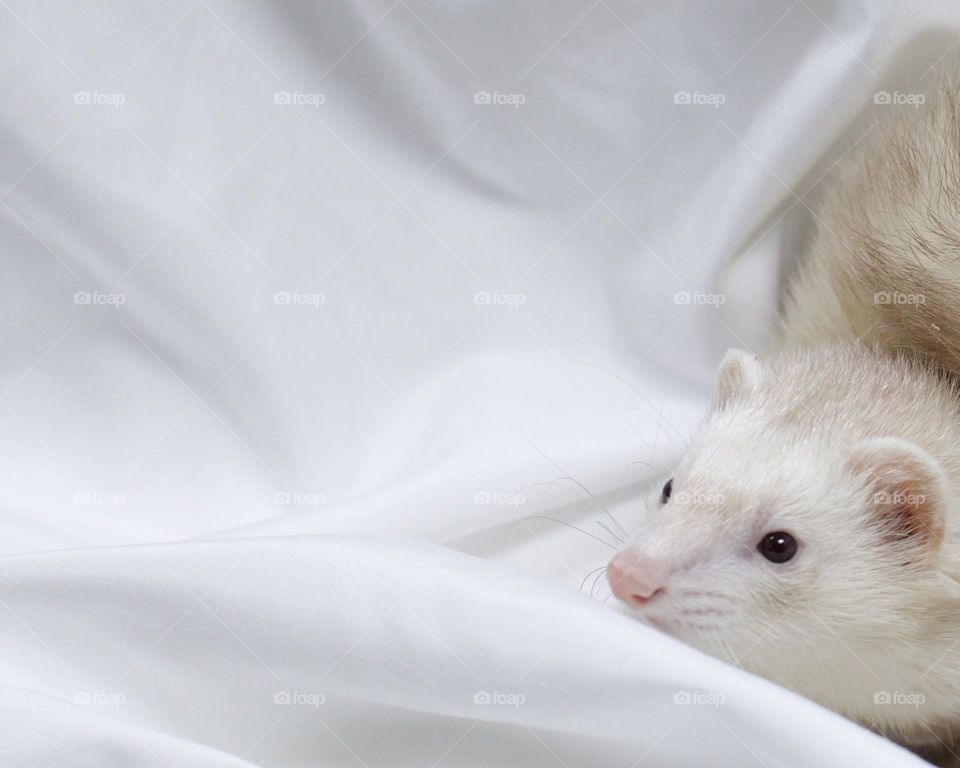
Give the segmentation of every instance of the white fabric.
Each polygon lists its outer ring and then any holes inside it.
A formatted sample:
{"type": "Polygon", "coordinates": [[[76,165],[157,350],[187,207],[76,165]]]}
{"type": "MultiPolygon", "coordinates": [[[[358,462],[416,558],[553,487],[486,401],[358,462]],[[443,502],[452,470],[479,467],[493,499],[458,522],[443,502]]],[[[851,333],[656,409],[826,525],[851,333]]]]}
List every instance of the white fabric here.
{"type": "Polygon", "coordinates": [[[632,621],[576,589],[617,547],[613,518],[628,532],[642,512],[638,492],[669,467],[704,407],[712,369],[727,346],[761,348],[771,330],[783,268],[808,233],[820,175],[872,125],[875,91],[912,91],[960,34],[960,10],[947,3],[776,2],[639,4],[624,1],[388,0],[269,4],[238,0],[79,4],[5,0],[0,5],[0,147],[2,531],[0,543],[0,766],[631,765],[917,765],[915,757],[793,694],[706,657],[632,621]]]}

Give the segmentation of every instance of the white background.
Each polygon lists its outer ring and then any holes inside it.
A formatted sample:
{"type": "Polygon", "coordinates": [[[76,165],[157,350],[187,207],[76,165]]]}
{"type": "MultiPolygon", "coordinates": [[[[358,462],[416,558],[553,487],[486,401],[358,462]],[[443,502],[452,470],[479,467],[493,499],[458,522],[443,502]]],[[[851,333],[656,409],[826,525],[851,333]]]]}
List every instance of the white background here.
{"type": "Polygon", "coordinates": [[[0,0],[0,451],[0,763],[4,766],[746,765],[913,764],[911,756],[793,695],[706,658],[617,614],[591,579],[643,513],[639,490],[665,475],[704,408],[713,369],[726,347],[767,348],[785,269],[810,233],[824,173],[882,120],[877,91],[917,92],[947,64],[960,38],[960,12],[947,3],[761,2],[641,4],[624,0],[382,0],[276,4],[215,0],[82,4],[0,0]]]}

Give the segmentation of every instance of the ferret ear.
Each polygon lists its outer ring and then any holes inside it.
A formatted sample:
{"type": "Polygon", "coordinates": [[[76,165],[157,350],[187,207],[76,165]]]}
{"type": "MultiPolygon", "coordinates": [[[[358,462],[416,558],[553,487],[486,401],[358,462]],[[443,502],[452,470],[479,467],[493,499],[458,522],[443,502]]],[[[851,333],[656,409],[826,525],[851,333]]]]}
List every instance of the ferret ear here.
{"type": "Polygon", "coordinates": [[[762,376],[762,367],[754,354],[734,348],[727,351],[721,361],[713,394],[712,406],[713,410],[722,410],[734,401],[747,397],[756,390],[760,383],[762,376]]]}
{"type": "Polygon", "coordinates": [[[892,542],[912,541],[922,545],[932,552],[938,549],[943,539],[947,506],[950,498],[948,479],[940,464],[924,450],[910,442],[898,438],[884,437],[860,441],[853,448],[848,464],[855,473],[867,480],[875,513],[885,535],[892,542]]]}

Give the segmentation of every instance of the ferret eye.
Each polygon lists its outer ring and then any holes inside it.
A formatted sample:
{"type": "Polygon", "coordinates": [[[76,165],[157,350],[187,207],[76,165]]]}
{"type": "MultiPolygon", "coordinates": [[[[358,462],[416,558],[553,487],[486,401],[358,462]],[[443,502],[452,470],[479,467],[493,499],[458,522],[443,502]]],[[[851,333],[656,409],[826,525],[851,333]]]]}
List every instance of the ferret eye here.
{"type": "Polygon", "coordinates": [[[660,498],[660,504],[666,504],[669,499],[671,495],[673,478],[672,478],[667,481],[663,487],[660,498]]]}
{"type": "Polygon", "coordinates": [[[798,548],[797,540],[789,533],[780,531],[768,533],[760,540],[757,549],[766,559],[774,563],[785,563],[794,557],[798,548]]]}

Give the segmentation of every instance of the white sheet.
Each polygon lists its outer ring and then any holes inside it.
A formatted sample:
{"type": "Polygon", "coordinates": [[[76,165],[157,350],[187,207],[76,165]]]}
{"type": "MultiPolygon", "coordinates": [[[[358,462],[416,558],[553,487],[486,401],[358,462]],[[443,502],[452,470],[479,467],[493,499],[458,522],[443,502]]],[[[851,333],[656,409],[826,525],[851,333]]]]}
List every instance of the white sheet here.
{"type": "Polygon", "coordinates": [[[728,345],[762,349],[772,323],[782,269],[807,234],[821,174],[874,124],[873,93],[916,90],[960,35],[960,11],[945,3],[770,2],[639,4],[618,0],[284,3],[209,0],[82,5],[6,0],[0,3],[0,147],[2,531],[0,552],[0,766],[626,765],[831,765],[914,766],[913,756],[792,694],[703,656],[577,592],[583,578],[612,552],[610,513],[628,532],[641,513],[637,491],[668,466],[701,413],[713,366],[728,345]],[[677,303],[676,293],[723,295],[723,305],[677,303]]]}

